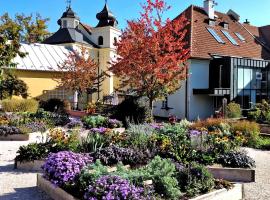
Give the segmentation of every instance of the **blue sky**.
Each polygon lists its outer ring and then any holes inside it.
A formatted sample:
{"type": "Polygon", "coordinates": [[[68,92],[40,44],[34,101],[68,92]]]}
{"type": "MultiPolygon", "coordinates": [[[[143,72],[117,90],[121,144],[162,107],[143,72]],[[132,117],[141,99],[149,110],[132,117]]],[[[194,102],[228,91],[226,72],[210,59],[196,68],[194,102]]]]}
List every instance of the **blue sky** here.
{"type": "MultiPolygon", "coordinates": [[[[57,21],[65,9],[66,5],[66,0],[0,0],[0,15],[7,11],[12,17],[17,13],[22,13],[29,14],[38,12],[44,17],[50,17],[49,29],[52,33],[58,29],[57,21]]],[[[222,12],[226,12],[231,8],[241,15],[241,21],[244,21],[247,17],[253,25],[261,26],[270,24],[270,17],[269,12],[270,4],[270,0],[260,0],[254,1],[248,0],[217,0],[218,5],[216,9],[222,12]]],[[[109,6],[118,19],[120,28],[124,28],[126,25],[126,20],[136,18],[140,10],[140,2],[144,2],[146,0],[108,0],[109,6]]],[[[95,16],[97,12],[101,11],[104,5],[105,0],[72,0],[72,5],[73,9],[79,16],[82,22],[89,24],[93,26],[97,24],[95,16]]],[[[173,18],[180,13],[191,4],[202,6],[203,4],[203,0],[167,0],[168,4],[172,6],[172,9],[167,13],[167,17],[173,18]]]]}

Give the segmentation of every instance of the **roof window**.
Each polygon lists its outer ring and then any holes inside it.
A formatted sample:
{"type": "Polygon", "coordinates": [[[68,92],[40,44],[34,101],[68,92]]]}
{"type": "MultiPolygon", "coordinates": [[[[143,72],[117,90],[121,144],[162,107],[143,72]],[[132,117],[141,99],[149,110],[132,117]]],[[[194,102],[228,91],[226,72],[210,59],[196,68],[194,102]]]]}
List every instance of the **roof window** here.
{"type": "Polygon", "coordinates": [[[213,28],[208,27],[207,29],[211,35],[215,38],[218,43],[225,44],[225,42],[223,40],[216,32],[213,28]]]}
{"type": "Polygon", "coordinates": [[[221,30],[221,31],[227,38],[232,44],[238,46],[239,44],[237,42],[230,34],[227,30],[221,30]]]}
{"type": "Polygon", "coordinates": [[[235,34],[242,42],[246,42],[246,39],[239,33],[235,32],[235,34]]]}

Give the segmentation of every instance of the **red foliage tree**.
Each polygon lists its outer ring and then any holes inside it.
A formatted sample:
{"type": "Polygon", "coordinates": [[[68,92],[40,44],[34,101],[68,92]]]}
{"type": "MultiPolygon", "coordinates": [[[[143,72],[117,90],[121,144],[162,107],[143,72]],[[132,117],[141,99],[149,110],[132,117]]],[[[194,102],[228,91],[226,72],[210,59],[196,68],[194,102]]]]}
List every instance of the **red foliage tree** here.
{"type": "Polygon", "coordinates": [[[128,27],[124,30],[120,40],[115,44],[116,46],[118,56],[116,60],[111,61],[111,66],[109,70],[115,74],[121,81],[120,88],[126,90],[128,89],[136,92],[140,96],[148,96],[150,109],[152,110],[153,101],[159,98],[163,98],[179,89],[181,85],[181,81],[185,79],[187,75],[187,67],[186,62],[189,57],[189,49],[185,40],[186,32],[186,27],[188,23],[187,19],[183,16],[172,21],[168,19],[164,21],[162,19],[162,15],[171,8],[166,4],[164,0],[149,0],[142,6],[143,10],[139,19],[130,21],[128,21],[128,27]]]}
{"type": "Polygon", "coordinates": [[[59,84],[59,86],[69,90],[76,91],[80,92],[78,93],[86,92],[94,86],[98,78],[98,64],[91,58],[90,53],[86,48],[81,48],[81,50],[79,51],[75,51],[71,52],[66,56],[68,56],[67,60],[58,66],[61,72],[60,73],[56,78],[59,84]]]}

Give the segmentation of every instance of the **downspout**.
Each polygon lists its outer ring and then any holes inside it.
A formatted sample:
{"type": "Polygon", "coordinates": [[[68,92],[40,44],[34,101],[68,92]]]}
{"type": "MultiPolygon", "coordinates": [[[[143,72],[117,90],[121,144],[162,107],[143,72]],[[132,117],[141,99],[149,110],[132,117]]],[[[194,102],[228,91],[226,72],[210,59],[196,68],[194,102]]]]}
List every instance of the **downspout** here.
{"type": "MultiPolygon", "coordinates": [[[[186,84],[185,97],[185,118],[189,120],[189,108],[190,102],[189,81],[189,69],[188,67],[187,72],[186,84]]],[[[190,26],[190,42],[189,40],[190,48],[190,54],[191,56],[192,48],[192,37],[193,39],[192,35],[193,19],[193,5],[191,5],[191,9],[190,26]]],[[[190,59],[190,63],[191,65],[191,61],[190,59]]]]}
{"type": "Polygon", "coordinates": [[[97,88],[98,96],[98,100],[100,100],[100,53],[98,49],[98,83],[97,88]]]}

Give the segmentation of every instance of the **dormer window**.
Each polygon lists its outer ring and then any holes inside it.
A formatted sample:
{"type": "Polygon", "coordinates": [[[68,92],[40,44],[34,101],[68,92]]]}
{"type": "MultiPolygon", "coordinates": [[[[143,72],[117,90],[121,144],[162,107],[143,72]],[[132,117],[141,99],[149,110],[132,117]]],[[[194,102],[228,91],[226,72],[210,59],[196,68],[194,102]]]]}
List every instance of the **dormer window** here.
{"type": "Polygon", "coordinates": [[[224,29],[228,30],[229,28],[229,24],[228,23],[224,21],[225,22],[221,22],[220,24],[224,29]]]}
{"type": "Polygon", "coordinates": [[[209,17],[208,22],[209,26],[215,26],[216,24],[216,20],[214,19],[210,19],[209,17]]]}
{"type": "Polygon", "coordinates": [[[98,41],[98,45],[103,45],[104,41],[102,36],[99,36],[98,41]]]}

